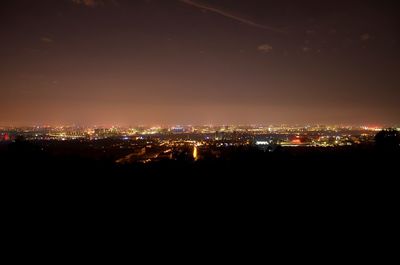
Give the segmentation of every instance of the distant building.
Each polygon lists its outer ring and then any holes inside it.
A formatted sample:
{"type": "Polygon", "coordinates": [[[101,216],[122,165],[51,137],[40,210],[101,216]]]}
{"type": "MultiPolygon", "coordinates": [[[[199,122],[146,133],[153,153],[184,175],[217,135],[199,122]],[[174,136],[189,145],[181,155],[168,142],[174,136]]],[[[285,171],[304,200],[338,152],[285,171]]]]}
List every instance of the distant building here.
{"type": "Polygon", "coordinates": [[[214,141],[215,140],[220,140],[219,132],[217,131],[215,131],[214,141]]]}
{"type": "Polygon", "coordinates": [[[265,152],[272,152],[276,149],[278,145],[274,143],[275,142],[271,139],[267,139],[269,140],[257,140],[256,139],[255,144],[259,149],[264,151],[265,152]]]}
{"type": "Polygon", "coordinates": [[[0,136],[0,141],[10,141],[11,139],[10,135],[7,133],[1,133],[0,136]]]}
{"type": "Polygon", "coordinates": [[[193,159],[196,160],[198,159],[198,149],[196,145],[194,145],[193,152],[193,159]]]}
{"type": "Polygon", "coordinates": [[[184,133],[184,131],[185,131],[183,127],[177,126],[176,127],[172,127],[171,130],[172,133],[184,133]]]}
{"type": "Polygon", "coordinates": [[[215,133],[214,140],[225,140],[226,138],[226,133],[224,132],[216,131],[215,133]]]}

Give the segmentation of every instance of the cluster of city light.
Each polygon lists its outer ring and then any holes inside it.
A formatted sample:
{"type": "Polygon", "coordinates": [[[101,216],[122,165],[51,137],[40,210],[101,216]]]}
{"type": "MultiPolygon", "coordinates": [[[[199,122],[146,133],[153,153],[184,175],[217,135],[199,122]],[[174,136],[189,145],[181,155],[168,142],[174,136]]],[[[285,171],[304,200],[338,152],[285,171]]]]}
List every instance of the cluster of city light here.
{"type": "Polygon", "coordinates": [[[72,126],[43,126],[8,128],[1,128],[0,133],[8,136],[0,138],[9,140],[18,136],[22,136],[28,140],[96,140],[116,137],[126,140],[139,140],[150,137],[157,137],[161,136],[168,137],[172,135],[185,135],[184,139],[191,140],[192,135],[200,135],[203,140],[208,140],[223,141],[229,139],[244,143],[258,141],[266,141],[266,139],[253,139],[259,136],[274,135],[278,140],[279,144],[287,146],[305,145],[312,146],[322,146],[345,145],[364,141],[383,128],[375,126],[329,126],[317,125],[313,126],[309,125],[303,126],[298,125],[294,126],[284,125],[218,125],[184,126],[176,125],[174,126],[147,126],[125,127],[113,126],[109,127],[99,126],[84,127],[72,126]]]}
{"type": "Polygon", "coordinates": [[[279,147],[320,147],[327,148],[361,144],[373,142],[378,128],[365,126],[355,127],[325,126],[258,126],[173,126],[169,127],[155,126],[146,127],[146,126],[124,128],[115,126],[109,127],[96,127],[52,126],[15,128],[3,128],[0,132],[0,142],[11,142],[19,137],[29,141],[71,141],[88,142],[98,148],[99,152],[105,152],[109,148],[121,150],[123,156],[113,160],[118,164],[141,163],[148,163],[162,160],[185,159],[190,159],[194,161],[202,160],[206,157],[221,157],[223,153],[238,147],[250,148],[265,152],[273,152],[279,147]]]}

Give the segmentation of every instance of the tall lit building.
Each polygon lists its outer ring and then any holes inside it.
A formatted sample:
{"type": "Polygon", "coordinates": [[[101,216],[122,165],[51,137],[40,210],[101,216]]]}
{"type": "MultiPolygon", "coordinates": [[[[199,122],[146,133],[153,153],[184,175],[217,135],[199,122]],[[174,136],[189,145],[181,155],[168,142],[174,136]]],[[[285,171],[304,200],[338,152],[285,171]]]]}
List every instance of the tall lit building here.
{"type": "Polygon", "coordinates": [[[196,161],[198,158],[198,150],[196,145],[194,145],[193,152],[193,159],[196,161]]]}

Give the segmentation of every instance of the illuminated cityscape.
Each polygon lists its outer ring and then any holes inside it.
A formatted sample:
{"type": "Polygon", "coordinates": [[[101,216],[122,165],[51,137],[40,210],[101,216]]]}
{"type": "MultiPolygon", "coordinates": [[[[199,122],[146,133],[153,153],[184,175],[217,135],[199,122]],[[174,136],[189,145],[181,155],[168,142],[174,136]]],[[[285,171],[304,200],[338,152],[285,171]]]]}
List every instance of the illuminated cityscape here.
{"type": "Polygon", "coordinates": [[[99,152],[104,152],[110,149],[118,149],[121,156],[115,159],[115,163],[120,164],[157,162],[161,160],[183,158],[192,159],[196,161],[206,157],[220,158],[225,150],[241,147],[253,147],[266,152],[272,152],[277,148],[288,147],[330,148],[348,146],[373,144],[376,134],[383,129],[379,127],[357,126],[324,126],[320,125],[312,126],[297,126],[277,125],[263,126],[259,125],[243,126],[226,125],[221,126],[202,125],[204,126],[173,126],[167,127],[159,126],[149,127],[143,126],[123,128],[114,126],[110,127],[90,127],[62,126],[58,127],[46,126],[7,128],[0,128],[0,142],[12,142],[21,139],[25,141],[40,142],[44,144],[59,141],[73,143],[83,143],[91,146],[99,152]]]}

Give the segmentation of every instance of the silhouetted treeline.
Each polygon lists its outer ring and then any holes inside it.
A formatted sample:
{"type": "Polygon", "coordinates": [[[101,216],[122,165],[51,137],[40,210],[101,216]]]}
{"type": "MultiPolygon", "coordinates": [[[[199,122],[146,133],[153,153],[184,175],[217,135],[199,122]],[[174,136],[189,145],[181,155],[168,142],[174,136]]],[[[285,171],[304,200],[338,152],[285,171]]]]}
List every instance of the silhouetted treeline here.
{"type": "Polygon", "coordinates": [[[376,147],[381,151],[392,151],[397,152],[400,148],[400,134],[397,130],[393,129],[386,129],[377,133],[376,137],[375,135],[375,139],[376,147]]]}

